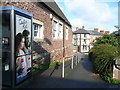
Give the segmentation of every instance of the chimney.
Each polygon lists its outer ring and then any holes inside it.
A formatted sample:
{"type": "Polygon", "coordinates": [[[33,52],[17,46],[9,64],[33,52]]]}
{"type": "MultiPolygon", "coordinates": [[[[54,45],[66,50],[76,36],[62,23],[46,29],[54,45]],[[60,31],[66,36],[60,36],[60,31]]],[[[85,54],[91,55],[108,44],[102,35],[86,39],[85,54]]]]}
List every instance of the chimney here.
{"type": "Polygon", "coordinates": [[[104,34],[105,33],[104,30],[101,30],[100,33],[104,34]]]}
{"type": "Polygon", "coordinates": [[[98,28],[93,28],[95,29],[93,30],[98,32],[98,28]]]}
{"type": "Polygon", "coordinates": [[[76,27],[76,31],[77,30],[80,28],[76,27]]]}
{"type": "Polygon", "coordinates": [[[105,31],[106,34],[110,34],[110,31],[105,31]]]}
{"type": "Polygon", "coordinates": [[[86,27],[82,26],[82,30],[83,29],[86,27]]]}

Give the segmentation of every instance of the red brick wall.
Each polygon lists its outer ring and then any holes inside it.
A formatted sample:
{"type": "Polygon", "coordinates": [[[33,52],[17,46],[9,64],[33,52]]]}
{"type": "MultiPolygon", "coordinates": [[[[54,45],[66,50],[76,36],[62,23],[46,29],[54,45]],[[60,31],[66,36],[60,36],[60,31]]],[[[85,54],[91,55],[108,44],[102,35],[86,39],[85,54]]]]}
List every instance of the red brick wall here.
{"type": "MultiPolygon", "coordinates": [[[[45,58],[47,59],[47,61],[55,61],[60,60],[58,61],[62,60],[63,56],[63,49],[62,51],[63,44],[63,40],[53,40],[52,37],[52,20],[51,22],[49,14],[52,13],[53,15],[54,16],[57,18],[57,16],[55,16],[56,15],[42,5],[35,2],[20,2],[18,3],[0,3],[0,6],[4,6],[9,5],[15,6],[19,8],[23,9],[33,14],[33,18],[39,20],[44,23],[44,37],[46,40],[38,42],[34,42],[33,45],[34,52],[33,53],[34,56],[41,55],[44,53],[49,53],[49,56],[48,54],[47,58],[45,57],[47,56],[43,57],[39,57],[35,63],[38,61],[39,64],[39,60],[43,59],[43,62],[45,58]],[[50,51],[55,51],[53,52],[50,51]]],[[[71,56],[73,54],[72,43],[72,31],[70,27],[69,28],[69,39],[64,41],[64,43],[65,41],[64,46],[68,47],[65,50],[65,56],[71,56]]],[[[64,28],[64,34],[65,32],[65,26],[64,28]]],[[[64,21],[63,23],[65,24],[64,21]]]]}

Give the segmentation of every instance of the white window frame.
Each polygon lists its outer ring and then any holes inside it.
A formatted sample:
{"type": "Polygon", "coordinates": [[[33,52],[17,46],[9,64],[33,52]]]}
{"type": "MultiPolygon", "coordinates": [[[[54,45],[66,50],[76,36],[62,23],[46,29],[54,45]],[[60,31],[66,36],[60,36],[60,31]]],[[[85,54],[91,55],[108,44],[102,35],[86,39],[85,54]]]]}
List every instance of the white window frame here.
{"type": "Polygon", "coordinates": [[[33,19],[33,36],[34,40],[43,40],[44,38],[44,26],[43,22],[39,21],[40,20],[33,19]],[[35,24],[38,25],[38,32],[37,36],[34,36],[34,26],[35,24]],[[41,27],[40,28],[40,26],[41,26],[41,27]]]}
{"type": "Polygon", "coordinates": [[[63,23],[59,20],[57,18],[53,17],[52,24],[52,39],[55,40],[63,40],[63,23]],[[58,23],[56,24],[56,28],[54,30],[54,22],[58,23]],[[59,25],[61,25],[61,28],[59,28],[59,25]],[[54,37],[54,35],[55,35],[55,36],[54,37]]]}
{"type": "Polygon", "coordinates": [[[68,40],[69,30],[69,29],[66,25],[65,31],[66,29],[66,40],[68,40]]]}
{"type": "Polygon", "coordinates": [[[58,39],[58,21],[54,20],[52,22],[53,29],[52,30],[52,38],[54,39],[58,39]],[[56,22],[56,26],[54,28],[54,22],[56,22]]]}
{"type": "Polygon", "coordinates": [[[62,40],[63,40],[63,24],[59,22],[58,27],[58,38],[62,40]],[[60,25],[61,25],[61,26],[60,27],[60,25]]]}

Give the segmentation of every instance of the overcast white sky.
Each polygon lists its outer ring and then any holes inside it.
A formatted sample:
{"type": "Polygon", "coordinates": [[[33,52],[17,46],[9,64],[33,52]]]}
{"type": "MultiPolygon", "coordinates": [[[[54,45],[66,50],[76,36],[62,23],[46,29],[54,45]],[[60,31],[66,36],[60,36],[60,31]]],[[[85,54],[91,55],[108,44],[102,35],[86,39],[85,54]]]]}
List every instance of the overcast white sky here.
{"type": "Polygon", "coordinates": [[[61,9],[72,25],[73,29],[74,32],[76,26],[77,27],[82,28],[80,27],[85,26],[85,29],[92,30],[95,28],[99,28],[99,30],[103,30],[107,31],[108,30],[111,32],[115,31],[117,29],[113,26],[116,25],[118,25],[118,0],[55,0],[61,9]]]}

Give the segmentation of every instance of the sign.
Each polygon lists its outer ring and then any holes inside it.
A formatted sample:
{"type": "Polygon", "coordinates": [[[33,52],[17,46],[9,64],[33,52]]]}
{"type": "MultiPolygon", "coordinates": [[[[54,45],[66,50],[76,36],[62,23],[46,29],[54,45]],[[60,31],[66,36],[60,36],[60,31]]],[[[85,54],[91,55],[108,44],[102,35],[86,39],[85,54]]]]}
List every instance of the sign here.
{"type": "Polygon", "coordinates": [[[16,68],[16,83],[19,83],[25,79],[29,76],[30,76],[31,68],[31,24],[32,26],[31,21],[32,20],[19,15],[16,15],[16,31],[15,42],[15,46],[16,62],[16,66],[15,64],[16,68]]]}

